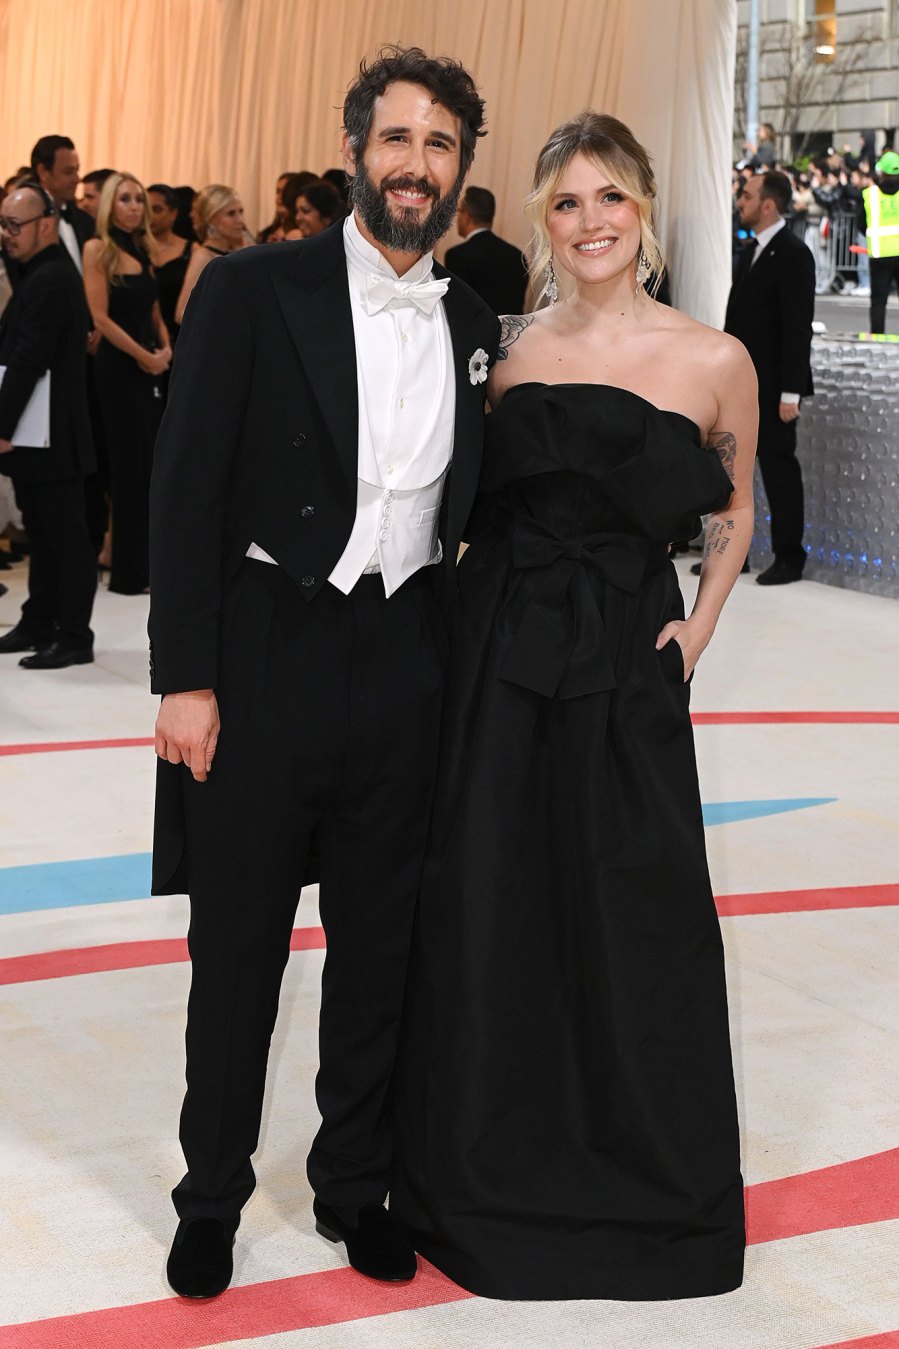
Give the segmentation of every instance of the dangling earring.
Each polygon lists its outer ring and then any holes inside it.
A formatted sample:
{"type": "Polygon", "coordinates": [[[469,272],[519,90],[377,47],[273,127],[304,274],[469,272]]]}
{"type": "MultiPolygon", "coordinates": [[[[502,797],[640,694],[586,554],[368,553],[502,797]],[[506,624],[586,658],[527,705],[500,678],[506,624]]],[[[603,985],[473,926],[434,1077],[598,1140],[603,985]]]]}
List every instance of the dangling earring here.
{"type": "Polygon", "coordinates": [[[544,294],[548,297],[551,308],[557,303],[559,295],[559,289],[557,279],[555,274],[553,258],[551,256],[546,272],[546,283],[544,289],[544,294]]]}
{"type": "Polygon", "coordinates": [[[652,275],[652,268],[648,257],[642,245],[641,246],[638,257],[638,263],[636,273],[635,295],[638,295],[643,287],[645,282],[652,275]]]}

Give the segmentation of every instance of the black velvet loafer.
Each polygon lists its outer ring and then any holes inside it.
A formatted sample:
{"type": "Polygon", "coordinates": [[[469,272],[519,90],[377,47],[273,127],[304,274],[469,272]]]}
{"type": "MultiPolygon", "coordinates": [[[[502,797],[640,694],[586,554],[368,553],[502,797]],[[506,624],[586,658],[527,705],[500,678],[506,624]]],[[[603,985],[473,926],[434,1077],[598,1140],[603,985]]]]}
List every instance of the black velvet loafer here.
{"type": "Polygon", "coordinates": [[[756,577],[756,583],[763,586],[787,584],[802,581],[803,572],[802,568],[783,562],[775,562],[766,570],[756,577]]]}
{"type": "Polygon", "coordinates": [[[387,1282],[407,1282],[413,1279],[417,1271],[417,1261],[414,1248],[393,1217],[380,1205],[367,1205],[359,1210],[356,1226],[351,1226],[334,1211],[316,1199],[313,1205],[316,1231],[330,1242],[345,1242],[349,1264],[358,1272],[368,1277],[387,1282]]]}
{"type": "Polygon", "coordinates": [[[218,1296],[229,1287],[233,1272],[233,1237],[219,1219],[201,1218],[181,1221],[178,1226],[166,1266],[167,1281],[175,1293],[182,1297],[194,1299],[206,1299],[218,1296]]]}

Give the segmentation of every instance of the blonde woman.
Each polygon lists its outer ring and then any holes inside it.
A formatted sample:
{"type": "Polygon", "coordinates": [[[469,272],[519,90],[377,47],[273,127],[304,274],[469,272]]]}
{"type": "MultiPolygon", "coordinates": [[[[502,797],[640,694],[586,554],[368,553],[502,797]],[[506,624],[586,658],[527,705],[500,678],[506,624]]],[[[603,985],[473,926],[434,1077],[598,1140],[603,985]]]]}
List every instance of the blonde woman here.
{"type": "Polygon", "coordinates": [[[500,361],[487,373],[483,351],[472,356],[471,378],[487,377],[490,400],[479,497],[458,574],[460,591],[431,840],[421,889],[418,942],[410,970],[390,1207],[418,1250],[465,1289],[495,1298],[660,1300],[726,1293],[741,1283],[744,1239],[742,1184],[721,941],[707,868],[690,717],[688,683],[738,574],[750,540],[757,409],[754,369],[740,343],[654,301],[641,283],[664,262],[652,223],[655,188],[649,157],[624,124],[587,112],[556,130],[539,155],[529,210],[535,233],[535,263],[551,303],[536,313],[505,318],[500,361]],[[711,512],[701,584],[688,618],[667,546],[696,532],[702,512],[711,512]]]}
{"type": "Polygon", "coordinates": [[[251,245],[253,241],[247,236],[243,206],[234,189],[220,184],[213,184],[202,189],[195,200],[191,215],[199,241],[194,247],[175,309],[175,321],[180,326],[189,297],[203,269],[214,259],[251,245]]]}
{"type": "Polygon", "coordinates": [[[129,174],[114,173],[104,182],[98,208],[96,237],[86,243],[83,256],[85,290],[95,329],[103,336],[95,357],[95,377],[110,465],[110,492],[115,522],[111,563],[110,590],[132,595],[146,590],[149,582],[148,500],[153,447],[161,414],[161,381],[170,364],[172,354],[168,332],[160,312],[152,263],[154,256],[147,193],[139,181],[129,174]]]}

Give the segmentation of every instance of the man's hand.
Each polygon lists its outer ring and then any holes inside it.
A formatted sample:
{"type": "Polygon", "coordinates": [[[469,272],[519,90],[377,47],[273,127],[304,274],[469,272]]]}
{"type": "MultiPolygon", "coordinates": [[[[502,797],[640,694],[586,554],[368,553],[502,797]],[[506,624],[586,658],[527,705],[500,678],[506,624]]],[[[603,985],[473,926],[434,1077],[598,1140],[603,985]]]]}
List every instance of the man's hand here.
{"type": "Polygon", "coordinates": [[[11,442],[6,440],[0,439],[0,454],[10,452],[14,448],[11,442]]]}
{"type": "Polygon", "coordinates": [[[201,690],[164,695],[156,723],[155,738],[155,753],[172,764],[184,763],[197,782],[205,782],[211,769],[220,729],[220,720],[214,690],[201,690]]]}
{"type": "Polygon", "coordinates": [[[785,423],[789,423],[794,421],[800,416],[800,405],[797,403],[789,403],[781,402],[779,405],[779,413],[781,421],[785,423]]]}

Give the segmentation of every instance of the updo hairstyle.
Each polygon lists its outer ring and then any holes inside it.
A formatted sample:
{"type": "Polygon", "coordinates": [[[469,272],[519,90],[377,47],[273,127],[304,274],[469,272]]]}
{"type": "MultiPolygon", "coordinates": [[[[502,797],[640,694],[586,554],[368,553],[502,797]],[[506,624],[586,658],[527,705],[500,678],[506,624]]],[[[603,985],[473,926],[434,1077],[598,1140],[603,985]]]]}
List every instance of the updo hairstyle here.
{"type": "Polygon", "coordinates": [[[208,237],[210,224],[216,215],[237,200],[237,194],[234,188],[219,184],[212,184],[202,189],[196,197],[193,207],[193,214],[197,235],[201,244],[205,244],[208,237]]]}

